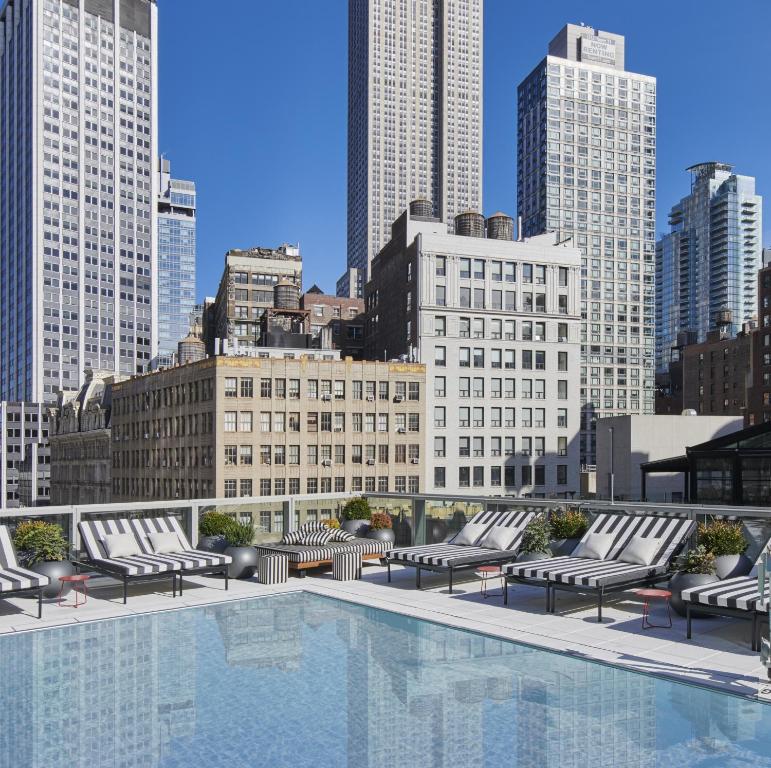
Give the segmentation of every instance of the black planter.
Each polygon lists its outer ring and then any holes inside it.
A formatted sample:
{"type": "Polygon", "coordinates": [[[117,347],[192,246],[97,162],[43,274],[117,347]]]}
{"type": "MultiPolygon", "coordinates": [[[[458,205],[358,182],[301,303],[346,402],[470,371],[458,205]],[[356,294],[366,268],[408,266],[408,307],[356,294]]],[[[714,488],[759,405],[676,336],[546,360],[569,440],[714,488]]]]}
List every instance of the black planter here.
{"type": "Polygon", "coordinates": [[[43,598],[55,598],[59,596],[61,590],[62,595],[68,594],[72,588],[71,584],[66,582],[63,584],[58,580],[62,576],[75,575],[75,567],[68,561],[42,561],[30,566],[30,570],[49,577],[50,581],[49,585],[43,588],[43,598]]]}
{"type": "Polygon", "coordinates": [[[718,556],[715,561],[716,576],[721,580],[748,575],[753,566],[752,561],[742,553],[737,555],[728,555],[718,556]]]}
{"type": "Polygon", "coordinates": [[[448,527],[445,521],[440,519],[428,518],[426,521],[426,538],[428,543],[439,543],[444,541],[447,535],[448,527]]]}
{"type": "Polygon", "coordinates": [[[515,562],[527,562],[543,560],[552,557],[552,552],[523,552],[518,555],[515,562]]]}
{"type": "Polygon", "coordinates": [[[228,577],[238,579],[246,579],[253,576],[257,565],[258,555],[257,550],[251,546],[235,546],[226,548],[224,554],[229,555],[232,559],[232,563],[228,565],[228,577]]]}
{"type": "Polygon", "coordinates": [[[366,538],[387,542],[391,544],[395,544],[396,538],[394,531],[391,529],[371,529],[366,533],[366,538]]]}
{"type": "Polygon", "coordinates": [[[370,528],[370,524],[368,520],[346,520],[343,521],[341,526],[343,530],[357,537],[365,538],[370,528]]]}
{"type": "Polygon", "coordinates": [[[228,546],[227,541],[222,535],[215,535],[211,536],[202,536],[199,540],[197,548],[200,550],[219,554],[224,553],[228,546]]]}
{"type": "Polygon", "coordinates": [[[570,556],[578,544],[580,540],[579,538],[566,538],[564,539],[555,539],[550,542],[550,549],[554,557],[564,556],[570,556]]]}
{"type": "MultiPolygon", "coordinates": [[[[670,603],[673,610],[682,617],[686,617],[686,608],[680,594],[683,590],[713,583],[719,580],[716,575],[708,574],[677,573],[670,579],[669,588],[672,593],[670,603]]],[[[691,610],[691,616],[699,618],[706,618],[711,615],[691,610]]]]}

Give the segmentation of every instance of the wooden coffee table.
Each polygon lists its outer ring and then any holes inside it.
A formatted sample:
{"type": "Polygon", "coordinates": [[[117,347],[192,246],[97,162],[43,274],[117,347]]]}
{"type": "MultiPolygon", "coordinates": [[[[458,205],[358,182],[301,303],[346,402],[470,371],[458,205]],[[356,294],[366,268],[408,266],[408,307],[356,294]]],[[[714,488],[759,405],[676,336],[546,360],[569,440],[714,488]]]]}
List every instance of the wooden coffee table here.
{"type": "Polygon", "coordinates": [[[57,603],[61,607],[79,607],[87,602],[87,582],[90,578],[90,575],[84,574],[77,574],[58,577],[61,585],[57,603]],[[67,583],[71,583],[75,597],[75,601],[67,603],[63,602],[63,592],[64,588],[67,583]],[[83,599],[78,601],[78,595],[82,595],[83,599]]]}
{"type": "Polygon", "coordinates": [[[670,604],[670,599],[672,595],[671,590],[649,588],[635,590],[635,594],[644,599],[643,605],[642,624],[642,629],[655,628],[672,628],[672,622],[670,604]],[[658,599],[664,600],[667,612],[668,624],[654,624],[649,621],[650,601],[658,599]]]}

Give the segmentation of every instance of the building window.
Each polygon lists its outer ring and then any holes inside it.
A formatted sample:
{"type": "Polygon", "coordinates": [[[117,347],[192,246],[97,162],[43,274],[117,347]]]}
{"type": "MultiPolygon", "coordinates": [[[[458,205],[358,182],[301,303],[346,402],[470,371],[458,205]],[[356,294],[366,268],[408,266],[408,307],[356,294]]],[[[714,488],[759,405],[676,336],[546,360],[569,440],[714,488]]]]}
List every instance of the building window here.
{"type": "Polygon", "coordinates": [[[225,397],[233,398],[237,397],[237,379],[234,377],[225,377],[224,382],[224,391],[225,397]]]}
{"type": "Polygon", "coordinates": [[[239,495],[242,497],[250,497],[253,495],[252,486],[252,479],[241,479],[240,482],[239,495]]]}
{"type": "Polygon", "coordinates": [[[434,467],[434,484],[435,488],[445,488],[446,482],[446,471],[444,467],[434,467]]]}
{"type": "Polygon", "coordinates": [[[234,411],[226,411],[224,414],[224,432],[237,432],[237,413],[234,411]]]}
{"type": "Polygon", "coordinates": [[[241,378],[240,383],[240,396],[243,398],[249,398],[253,397],[253,380],[250,376],[245,378],[241,378]]]}
{"type": "Polygon", "coordinates": [[[236,498],[237,494],[237,481],[234,479],[224,480],[224,498],[236,498]]]}

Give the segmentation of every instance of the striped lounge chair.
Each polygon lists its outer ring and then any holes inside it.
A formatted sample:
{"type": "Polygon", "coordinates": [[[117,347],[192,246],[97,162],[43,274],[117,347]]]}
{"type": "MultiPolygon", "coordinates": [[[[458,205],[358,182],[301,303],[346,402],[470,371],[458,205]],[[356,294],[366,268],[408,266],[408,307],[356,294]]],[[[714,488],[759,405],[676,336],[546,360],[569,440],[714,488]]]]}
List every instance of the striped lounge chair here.
{"type": "Polygon", "coordinates": [[[50,579],[46,576],[19,566],[9,533],[6,526],[0,526],[0,594],[4,597],[13,594],[18,594],[36,592],[38,600],[38,618],[42,618],[42,610],[43,588],[49,585],[50,579]]]}
{"type": "MultiPolygon", "coordinates": [[[[598,559],[564,556],[507,565],[502,569],[509,581],[546,587],[546,610],[553,613],[556,606],[556,590],[562,590],[597,595],[598,622],[602,620],[603,599],[606,594],[660,581],[670,572],[672,561],[695,530],[696,522],[687,519],[657,516],[643,516],[612,513],[602,513],[597,516],[581,541],[585,541],[590,534],[614,534],[613,543],[605,559],[598,559]],[[617,558],[634,537],[651,538],[660,540],[649,566],[623,562],[617,558]]],[[[508,592],[506,588],[504,602],[508,604],[508,592]]]]}
{"type": "MultiPolygon", "coordinates": [[[[681,591],[681,597],[686,607],[687,639],[692,639],[692,614],[711,614],[748,619],[752,622],[751,639],[751,647],[753,651],[760,651],[760,619],[768,609],[769,593],[768,579],[766,579],[761,592],[758,576],[754,567],[751,575],[731,578],[681,591]]],[[[756,568],[766,553],[765,547],[755,564],[756,568]]]]}
{"type": "Polygon", "coordinates": [[[362,560],[383,560],[386,551],[391,545],[387,542],[364,538],[357,538],[346,542],[331,542],[321,545],[285,544],[265,544],[255,546],[259,556],[268,556],[274,554],[282,554],[287,557],[289,566],[300,577],[304,577],[308,569],[332,564],[334,555],[343,552],[354,552],[361,555],[362,560]]]}
{"type": "Polygon", "coordinates": [[[536,512],[518,510],[514,511],[483,511],[474,516],[469,523],[486,525],[487,527],[477,540],[480,540],[495,528],[510,528],[515,534],[509,548],[504,550],[454,544],[454,538],[442,543],[391,549],[386,554],[388,569],[388,581],[391,582],[391,564],[393,563],[416,568],[416,588],[421,588],[421,570],[449,572],[449,593],[453,592],[453,575],[455,571],[475,568],[483,565],[500,564],[512,561],[516,556],[524,529],[534,516],[536,512]]]}
{"type": "Polygon", "coordinates": [[[197,550],[192,547],[178,520],[173,517],[158,518],[132,519],[131,523],[143,553],[153,555],[153,549],[148,537],[149,533],[175,533],[180,543],[180,551],[156,556],[167,560],[174,565],[178,573],[178,583],[180,596],[183,592],[183,575],[204,574],[223,574],[225,590],[228,590],[228,566],[232,561],[232,557],[226,554],[221,554],[197,550]]]}

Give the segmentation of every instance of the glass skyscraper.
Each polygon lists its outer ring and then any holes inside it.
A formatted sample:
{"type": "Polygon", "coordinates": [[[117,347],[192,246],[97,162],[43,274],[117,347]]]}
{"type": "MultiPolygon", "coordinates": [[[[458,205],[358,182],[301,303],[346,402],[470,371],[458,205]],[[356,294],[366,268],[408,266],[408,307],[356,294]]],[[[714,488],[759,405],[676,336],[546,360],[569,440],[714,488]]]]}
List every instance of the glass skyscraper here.
{"type": "Polygon", "coordinates": [[[518,87],[518,149],[517,200],[525,237],[553,230],[562,238],[571,238],[582,252],[581,306],[582,320],[581,384],[582,424],[580,440],[582,464],[590,468],[596,464],[595,419],[627,413],[653,414],[654,399],[656,81],[654,77],[625,71],[625,37],[568,23],[549,44],[548,54],[518,87]]]}
{"type": "Polygon", "coordinates": [[[732,337],[757,313],[757,273],[762,265],[762,198],[756,194],[754,177],[734,174],[732,165],[716,162],[704,162],[688,168],[692,175],[691,192],[672,207],[669,216],[670,232],[663,235],[657,244],[656,259],[656,368],[665,371],[673,348],[678,345],[678,333],[688,332],[687,341],[696,343],[705,341],[709,330],[722,326],[732,337]]]}
{"type": "Polygon", "coordinates": [[[141,370],[156,348],[154,269],[155,207],[154,166],[157,117],[156,10],[155,0],[0,0],[0,400],[51,402],[57,390],[79,390],[87,366],[128,375],[141,370]]]}
{"type": "MultiPolygon", "coordinates": [[[[348,203],[347,267],[357,269],[363,287],[371,261],[391,237],[391,225],[414,198],[432,201],[435,215],[451,223],[455,214],[470,210],[482,212],[482,96],[483,0],[349,0],[348,203]]],[[[339,281],[338,294],[353,295],[350,270],[339,281]]]]}
{"type": "Polygon", "coordinates": [[[157,219],[158,239],[157,275],[158,291],[158,356],[170,355],[177,351],[177,343],[189,333],[190,319],[195,307],[196,259],[196,188],[194,182],[179,180],[171,178],[169,160],[160,157],[158,171],[158,214],[157,219]]]}

